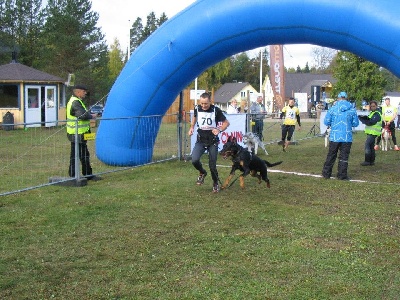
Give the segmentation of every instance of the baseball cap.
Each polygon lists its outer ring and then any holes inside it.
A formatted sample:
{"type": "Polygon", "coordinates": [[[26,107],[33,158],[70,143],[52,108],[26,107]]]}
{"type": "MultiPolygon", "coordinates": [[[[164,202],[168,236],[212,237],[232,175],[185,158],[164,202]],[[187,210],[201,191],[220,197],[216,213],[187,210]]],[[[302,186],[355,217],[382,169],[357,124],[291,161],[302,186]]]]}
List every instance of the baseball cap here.
{"type": "Polygon", "coordinates": [[[338,98],[346,98],[347,100],[347,93],[343,91],[342,91],[338,94],[338,98]]]}
{"type": "Polygon", "coordinates": [[[72,88],[74,89],[78,89],[87,91],[89,89],[84,85],[76,85],[72,88]]]}

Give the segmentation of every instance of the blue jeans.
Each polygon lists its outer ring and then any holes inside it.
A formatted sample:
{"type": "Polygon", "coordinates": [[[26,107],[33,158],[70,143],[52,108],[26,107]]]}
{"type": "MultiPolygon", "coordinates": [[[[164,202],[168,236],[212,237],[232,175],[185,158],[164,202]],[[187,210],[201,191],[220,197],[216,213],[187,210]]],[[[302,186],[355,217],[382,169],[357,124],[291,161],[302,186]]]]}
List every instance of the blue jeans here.
{"type": "Polygon", "coordinates": [[[375,156],[376,156],[374,147],[375,143],[375,140],[377,136],[371,134],[367,134],[367,138],[365,142],[365,162],[374,163],[375,161],[375,156]]]}

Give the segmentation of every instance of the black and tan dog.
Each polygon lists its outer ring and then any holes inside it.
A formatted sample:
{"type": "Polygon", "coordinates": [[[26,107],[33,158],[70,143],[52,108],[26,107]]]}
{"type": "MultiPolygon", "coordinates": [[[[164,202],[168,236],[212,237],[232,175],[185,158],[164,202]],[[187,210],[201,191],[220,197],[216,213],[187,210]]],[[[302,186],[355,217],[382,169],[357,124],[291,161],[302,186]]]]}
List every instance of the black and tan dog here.
{"type": "Polygon", "coordinates": [[[257,177],[261,184],[261,180],[265,181],[268,188],[270,188],[270,183],[267,174],[267,167],[272,167],[278,165],[283,162],[281,161],[274,163],[269,163],[268,161],[260,159],[259,157],[253,154],[246,149],[239,145],[235,137],[229,137],[227,141],[220,152],[224,159],[231,158],[233,164],[231,170],[230,174],[222,186],[222,188],[227,188],[231,180],[234,175],[236,170],[239,170],[243,172],[239,177],[240,181],[240,187],[244,189],[244,177],[249,174],[254,177],[257,177]]]}

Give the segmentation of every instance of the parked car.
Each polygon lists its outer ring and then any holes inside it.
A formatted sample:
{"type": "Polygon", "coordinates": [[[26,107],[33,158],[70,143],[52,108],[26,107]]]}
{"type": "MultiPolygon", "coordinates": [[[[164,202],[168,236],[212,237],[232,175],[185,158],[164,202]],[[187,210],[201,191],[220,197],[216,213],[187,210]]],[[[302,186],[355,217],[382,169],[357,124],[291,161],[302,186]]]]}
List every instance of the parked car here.
{"type": "Polygon", "coordinates": [[[103,106],[99,105],[95,105],[90,108],[90,113],[92,114],[96,114],[98,116],[102,116],[103,110],[104,110],[103,106]]]}

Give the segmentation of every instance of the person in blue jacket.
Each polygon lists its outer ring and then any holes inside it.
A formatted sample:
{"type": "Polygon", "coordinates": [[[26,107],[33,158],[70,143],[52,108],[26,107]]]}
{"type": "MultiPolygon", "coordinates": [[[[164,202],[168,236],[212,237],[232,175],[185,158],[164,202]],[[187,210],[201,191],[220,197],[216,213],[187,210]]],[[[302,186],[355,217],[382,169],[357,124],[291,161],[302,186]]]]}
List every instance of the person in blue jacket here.
{"type": "Polygon", "coordinates": [[[348,161],[353,139],[353,127],[357,127],[359,124],[359,120],[356,111],[351,103],[347,99],[347,93],[342,91],[338,96],[338,101],[328,111],[324,119],[324,124],[331,128],[330,135],[329,150],[323,167],[322,174],[323,178],[328,179],[331,177],[333,166],[334,165],[339,151],[339,157],[337,174],[337,178],[341,180],[350,180],[347,173],[348,165],[348,161]]]}

